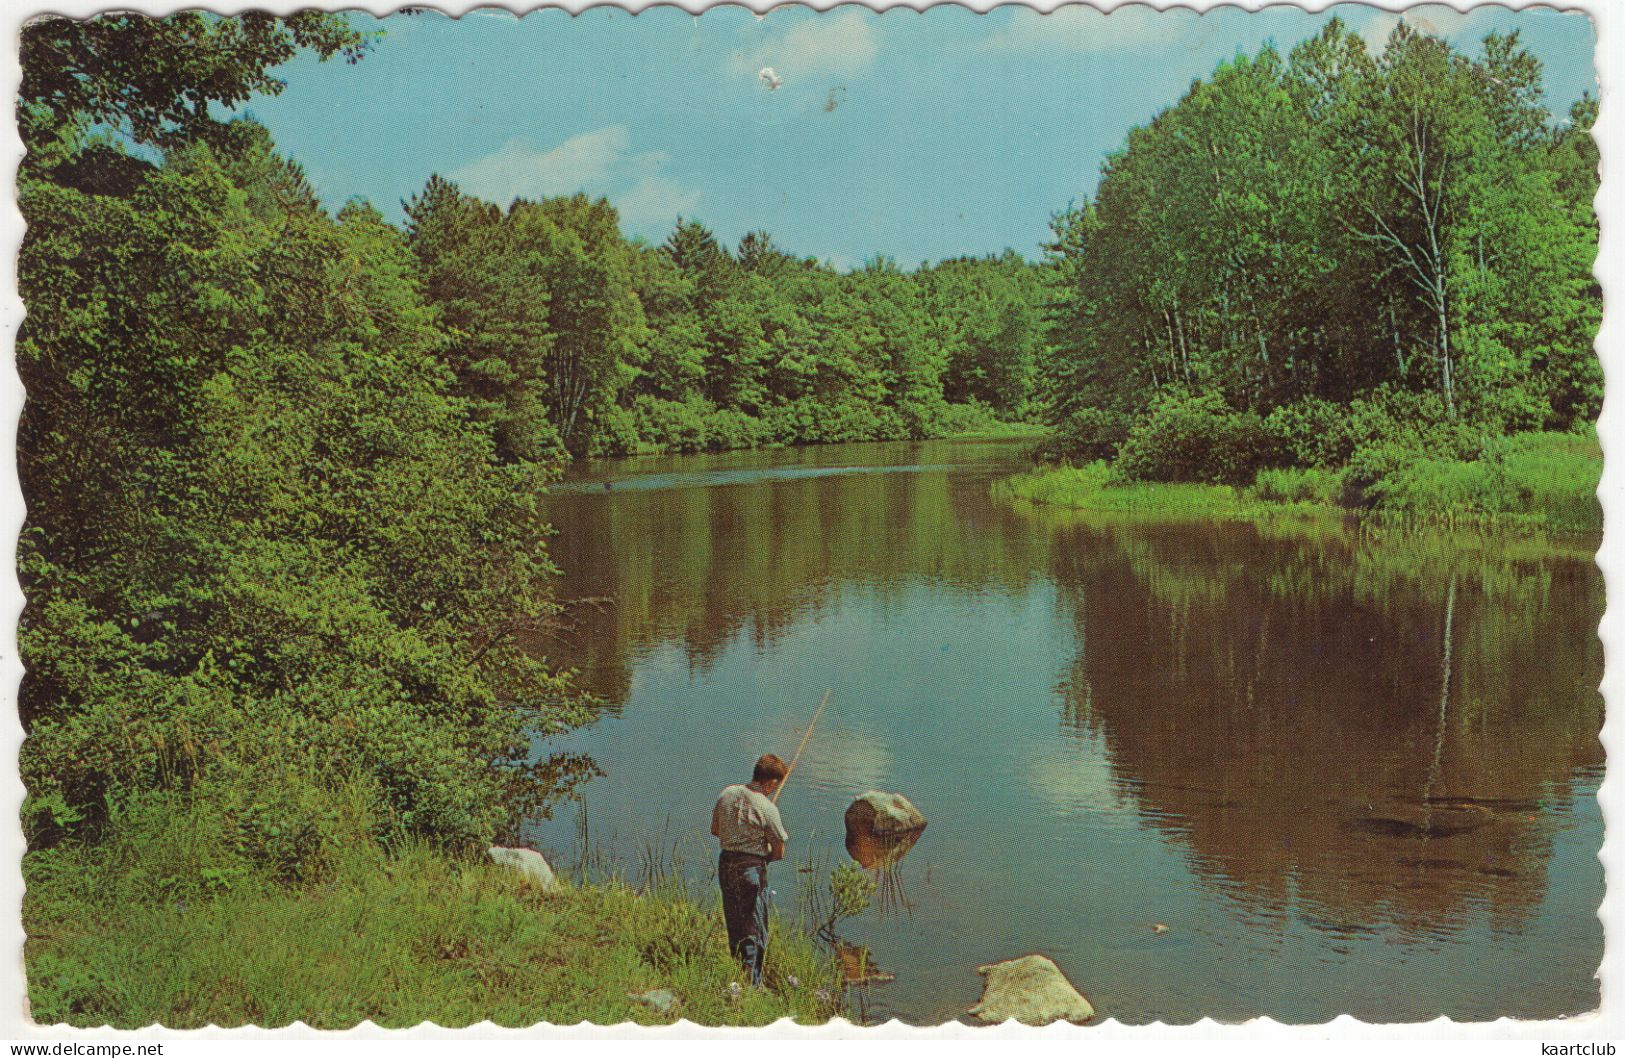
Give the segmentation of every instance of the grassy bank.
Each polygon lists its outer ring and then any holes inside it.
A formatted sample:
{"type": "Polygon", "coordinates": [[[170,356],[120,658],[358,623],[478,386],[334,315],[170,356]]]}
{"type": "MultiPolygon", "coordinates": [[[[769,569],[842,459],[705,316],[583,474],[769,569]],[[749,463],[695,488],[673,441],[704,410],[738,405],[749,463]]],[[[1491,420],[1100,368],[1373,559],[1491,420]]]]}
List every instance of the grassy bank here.
{"type": "Polygon", "coordinates": [[[1469,461],[1411,456],[1356,467],[1264,469],[1245,486],[1131,481],[1103,460],[1081,466],[1059,465],[1041,467],[994,484],[994,496],[1040,504],[1162,521],[1248,519],[1272,516],[1353,514],[1373,520],[1455,528],[1513,529],[1564,534],[1593,534],[1601,531],[1602,513],[1595,494],[1602,468],[1600,448],[1594,437],[1576,434],[1542,433],[1510,436],[1487,447],[1479,459],[1469,461]]]}
{"type": "Polygon", "coordinates": [[[1047,435],[1047,428],[1039,424],[1020,422],[996,422],[986,426],[966,429],[949,435],[943,439],[954,440],[976,440],[1031,439],[1036,440],[1047,435]]]}
{"type": "Polygon", "coordinates": [[[807,935],[775,924],[767,989],[729,990],[742,975],[728,955],[717,900],[698,902],[675,881],[637,888],[614,882],[542,891],[507,869],[414,844],[390,852],[362,842],[312,881],[287,885],[245,874],[218,857],[220,837],[181,815],[158,825],[132,825],[94,848],[55,848],[25,857],[28,994],[34,1021],[82,1026],[280,1026],[298,1020],[320,1028],[346,1028],[366,1019],[397,1028],[429,1020],[451,1027],[489,1020],[501,1025],[695,1021],[708,1024],[761,1025],[783,1018],[819,1023],[838,1013],[838,970],[807,935]],[[677,1009],[661,1015],[628,996],[662,988],[677,997],[677,1009]]]}
{"type": "Polygon", "coordinates": [[[1160,521],[1201,520],[1243,520],[1278,514],[1334,514],[1338,508],[1323,502],[1266,498],[1252,488],[1238,488],[1226,485],[1126,481],[1119,479],[1107,463],[1099,461],[1081,466],[1045,466],[994,483],[994,497],[1021,500],[1044,505],[1093,511],[1111,515],[1160,521]]]}
{"type": "Polygon", "coordinates": [[[872,418],[823,416],[814,412],[786,422],[781,415],[755,417],[736,412],[712,412],[701,414],[685,408],[681,414],[604,444],[590,452],[593,458],[718,452],[872,442],[971,439],[979,440],[1040,438],[1048,432],[1047,427],[1035,423],[1000,419],[985,410],[974,406],[949,406],[949,413],[932,423],[910,425],[897,416],[872,418]]]}

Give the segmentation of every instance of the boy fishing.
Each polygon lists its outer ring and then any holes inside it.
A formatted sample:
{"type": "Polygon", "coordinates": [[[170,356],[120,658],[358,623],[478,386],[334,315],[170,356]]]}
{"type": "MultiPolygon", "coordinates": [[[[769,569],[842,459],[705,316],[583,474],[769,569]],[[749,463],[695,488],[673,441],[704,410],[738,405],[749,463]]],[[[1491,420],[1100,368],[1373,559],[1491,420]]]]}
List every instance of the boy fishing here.
{"type": "Polygon", "coordinates": [[[751,783],[732,785],[723,790],[714,808],[711,833],[720,839],[721,849],[718,872],[730,950],[748,970],[753,984],[761,986],[768,931],[767,864],[783,858],[788,837],[776,804],[785,781],[794,770],[832,693],[827,689],[789,764],[770,752],[757,759],[751,783]]]}
{"type": "Polygon", "coordinates": [[[788,835],[773,799],[791,769],[783,760],[771,753],[757,759],[750,784],[734,784],[722,791],[714,808],[711,832],[721,843],[718,874],[730,950],[749,972],[753,984],[761,985],[768,927],[767,864],[783,858],[788,835]]]}

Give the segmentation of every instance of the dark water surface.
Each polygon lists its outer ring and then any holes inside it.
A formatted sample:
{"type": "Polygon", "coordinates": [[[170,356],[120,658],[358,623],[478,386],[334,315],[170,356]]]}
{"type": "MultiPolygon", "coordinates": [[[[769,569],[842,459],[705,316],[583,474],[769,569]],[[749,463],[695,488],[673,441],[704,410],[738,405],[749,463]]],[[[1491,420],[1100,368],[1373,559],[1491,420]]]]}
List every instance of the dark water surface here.
{"type": "MultiPolygon", "coordinates": [[[[788,758],[826,686],[834,696],[781,803],[793,844],[772,878],[781,914],[795,914],[799,864],[841,862],[843,809],[867,788],[905,793],[931,822],[893,881],[909,906],[875,907],[842,928],[898,979],[867,989],[867,1014],[930,1024],[960,1015],[979,995],[978,965],[1037,951],[1051,956],[1105,1016],[1135,1023],[1265,1015],[1300,1024],[1347,1013],[1369,1020],[1548,1018],[1595,1008],[1602,951],[1599,785],[1602,580],[1583,548],[1372,537],[1344,525],[1293,521],[1175,526],[1112,522],[992,500],[988,485],[1023,464],[1024,445],[1008,441],[857,445],[711,456],[643,458],[588,466],[547,502],[564,597],[612,597],[602,609],[584,608],[572,641],[548,647],[608,702],[599,722],[539,749],[589,753],[606,774],[581,788],[590,846],[633,877],[647,845],[672,849],[697,888],[710,884],[715,846],[707,831],[713,798],[766,750],[788,758]]],[[[582,856],[581,809],[566,807],[531,835],[565,865],[582,856]]]]}

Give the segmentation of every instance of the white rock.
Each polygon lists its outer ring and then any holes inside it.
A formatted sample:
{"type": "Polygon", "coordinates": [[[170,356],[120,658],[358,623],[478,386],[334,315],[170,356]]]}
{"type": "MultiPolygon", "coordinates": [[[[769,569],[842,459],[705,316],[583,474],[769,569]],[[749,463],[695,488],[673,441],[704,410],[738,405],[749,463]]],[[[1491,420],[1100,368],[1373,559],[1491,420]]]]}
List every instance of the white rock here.
{"type": "Polygon", "coordinates": [[[628,993],[628,998],[646,1007],[659,1016],[671,1016],[677,1011],[678,1001],[674,993],[666,989],[657,989],[639,993],[628,993]]]}
{"type": "Polygon", "coordinates": [[[556,888],[558,884],[553,872],[543,856],[534,850],[523,848],[511,848],[494,846],[488,849],[488,856],[494,863],[517,870],[525,879],[536,883],[545,891],[550,891],[556,888]]]}
{"type": "Polygon", "coordinates": [[[1044,956],[1036,954],[981,967],[977,971],[985,977],[982,998],[968,1014],[986,1023],[1001,1023],[1012,1018],[1027,1025],[1041,1025],[1062,1019],[1077,1023],[1086,1022],[1094,1017],[1095,1011],[1089,1001],[1074,988],[1054,962],[1044,956]]]}

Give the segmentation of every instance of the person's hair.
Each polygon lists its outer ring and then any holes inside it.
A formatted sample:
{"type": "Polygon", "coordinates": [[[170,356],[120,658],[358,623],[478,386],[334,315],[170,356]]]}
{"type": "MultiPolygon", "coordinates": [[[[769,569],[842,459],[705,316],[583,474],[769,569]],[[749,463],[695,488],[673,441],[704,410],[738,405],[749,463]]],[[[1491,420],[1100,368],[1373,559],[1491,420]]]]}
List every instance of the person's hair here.
{"type": "Polygon", "coordinates": [[[788,765],[780,758],[774,754],[768,753],[759,758],[755,764],[753,774],[753,782],[763,783],[771,781],[781,781],[787,777],[789,770],[788,765]]]}

